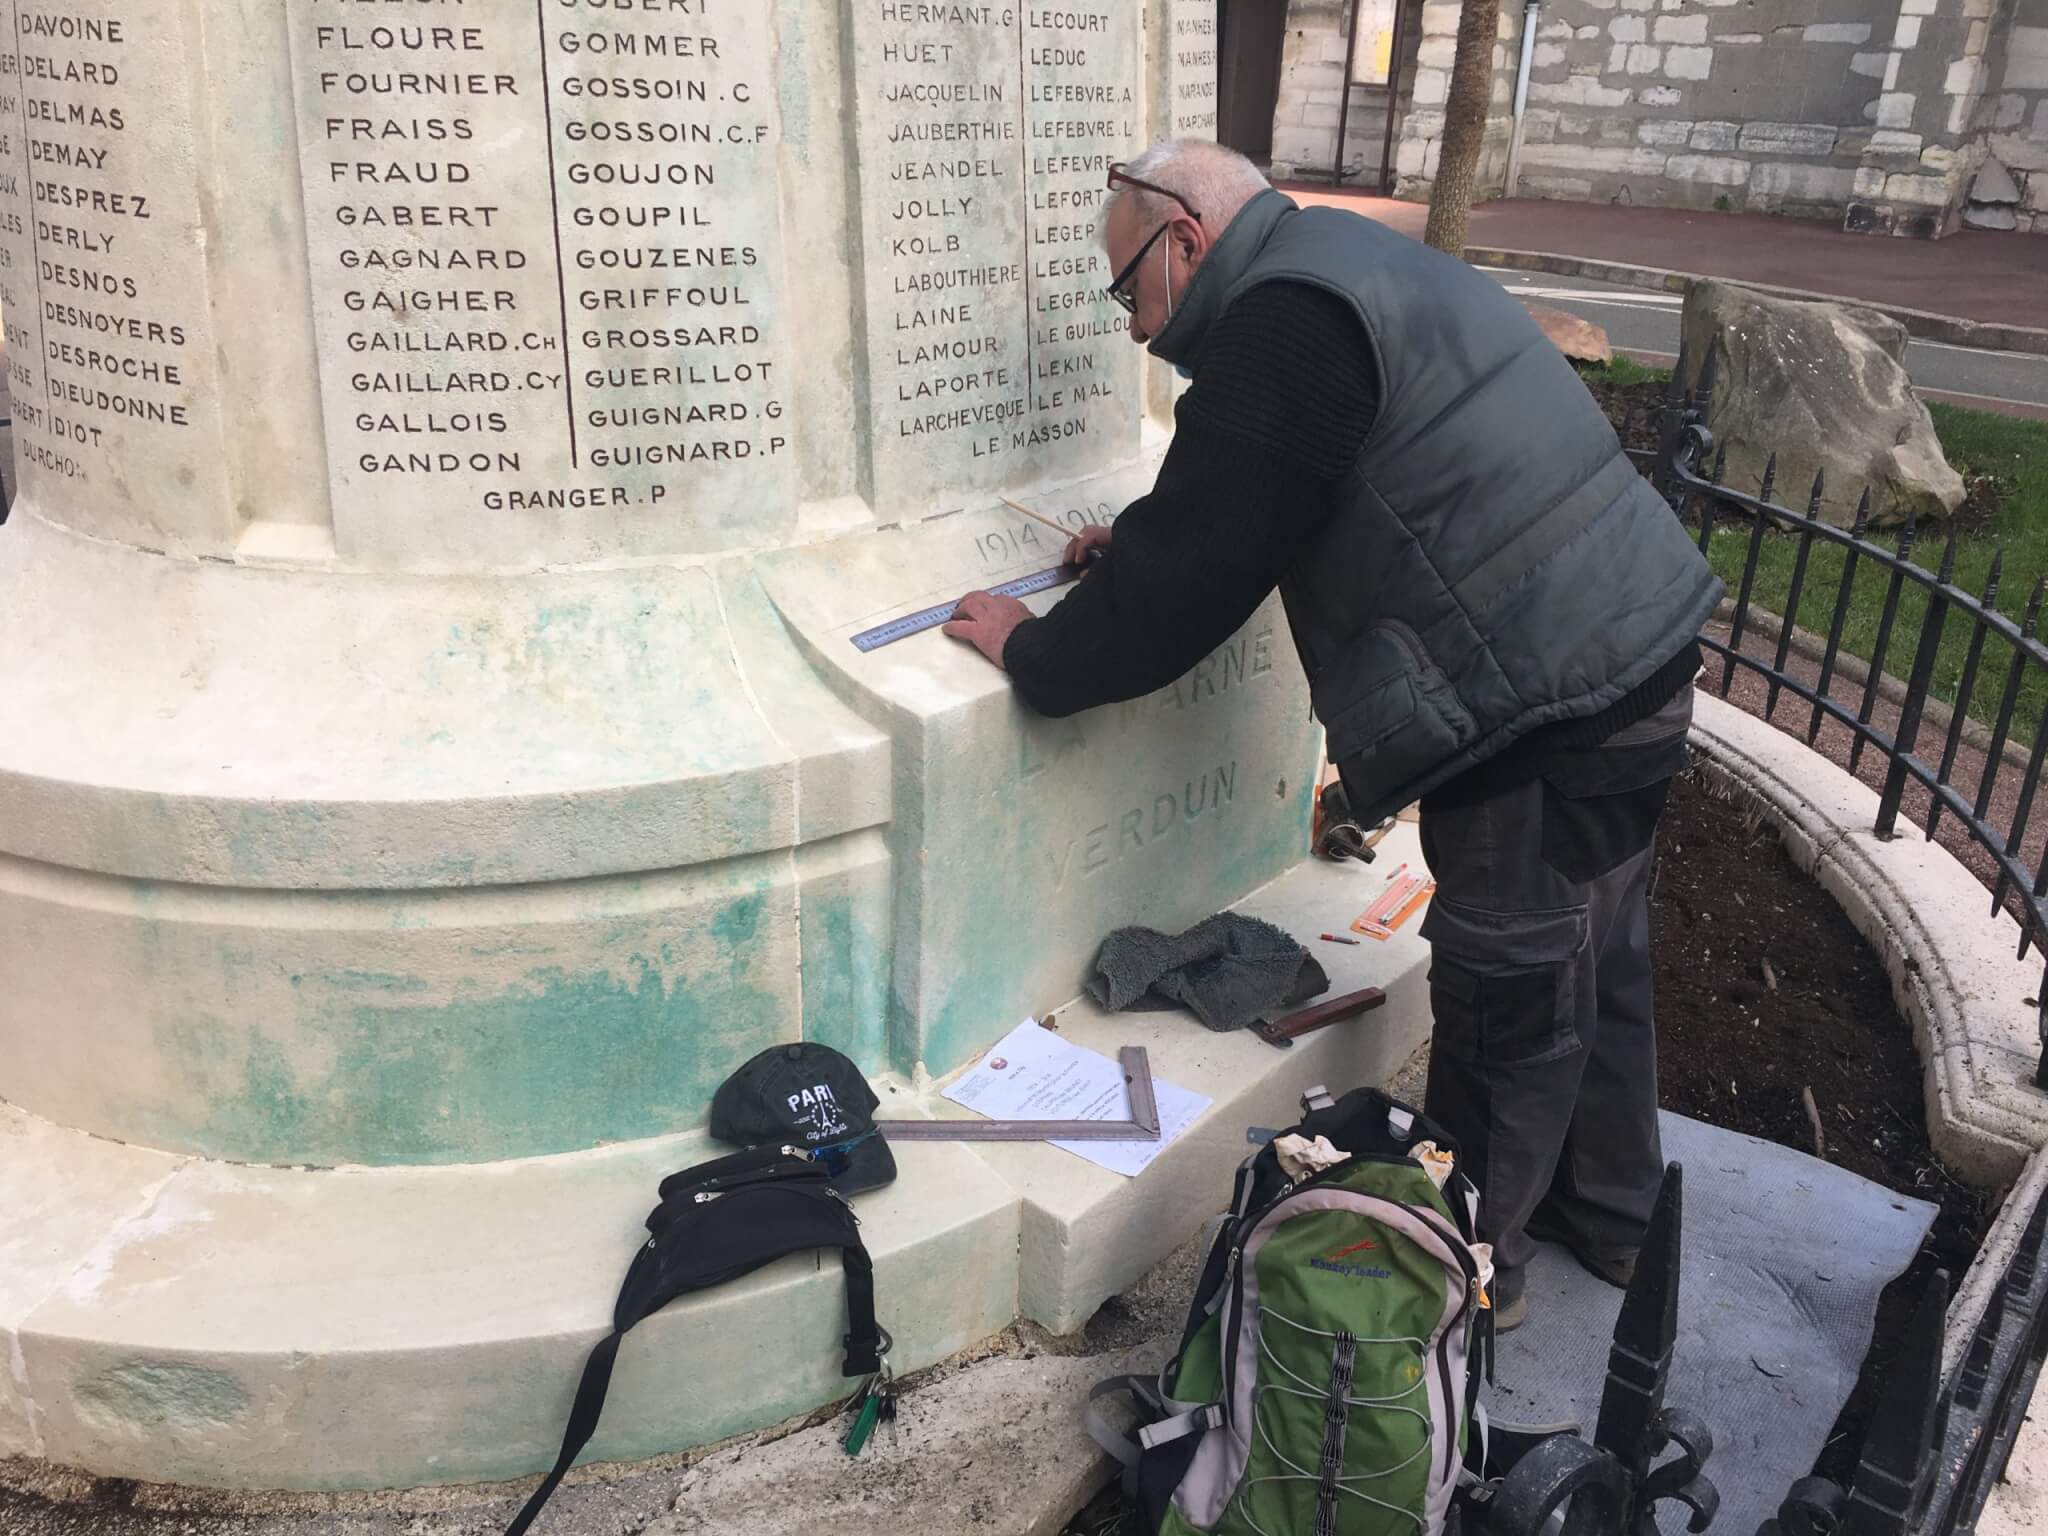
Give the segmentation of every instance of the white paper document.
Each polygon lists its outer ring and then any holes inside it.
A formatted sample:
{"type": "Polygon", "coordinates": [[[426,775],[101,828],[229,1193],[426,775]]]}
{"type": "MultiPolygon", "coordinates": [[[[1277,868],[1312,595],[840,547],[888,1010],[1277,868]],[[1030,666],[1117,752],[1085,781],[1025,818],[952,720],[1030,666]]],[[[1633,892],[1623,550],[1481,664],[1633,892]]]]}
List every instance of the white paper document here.
{"type": "MultiPolygon", "coordinates": [[[[1079,1046],[1027,1019],[991,1048],[975,1066],[942,1094],[946,1099],[996,1120],[1129,1120],[1131,1108],[1122,1069],[1116,1059],[1079,1046]]],[[[1161,1130],[1160,1140],[1055,1142],[1051,1143],[1121,1175],[1136,1176],[1210,1105],[1213,1100],[1154,1077],[1153,1083],[1161,1130]]]]}

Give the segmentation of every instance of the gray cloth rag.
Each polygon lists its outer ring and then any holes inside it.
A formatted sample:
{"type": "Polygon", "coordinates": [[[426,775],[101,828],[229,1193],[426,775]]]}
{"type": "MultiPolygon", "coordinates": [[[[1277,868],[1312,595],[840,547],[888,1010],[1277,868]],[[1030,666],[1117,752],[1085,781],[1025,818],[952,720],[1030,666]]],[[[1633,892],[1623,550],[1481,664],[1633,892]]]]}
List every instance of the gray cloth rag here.
{"type": "Polygon", "coordinates": [[[1113,1011],[1188,1008],[1209,1029],[1222,1032],[1246,1027],[1325,992],[1331,983],[1318,962],[1290,935],[1267,922],[1228,911],[1209,918],[1177,937],[1139,926],[1116,930],[1103,941],[1088,990],[1098,1004],[1113,1011]]]}

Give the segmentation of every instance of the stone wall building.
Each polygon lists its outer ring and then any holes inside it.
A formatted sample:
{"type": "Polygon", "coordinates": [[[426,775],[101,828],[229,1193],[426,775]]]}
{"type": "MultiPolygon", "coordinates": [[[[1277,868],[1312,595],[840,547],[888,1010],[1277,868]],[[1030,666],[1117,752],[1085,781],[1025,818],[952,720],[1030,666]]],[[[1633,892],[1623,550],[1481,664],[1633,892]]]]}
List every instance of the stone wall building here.
{"type": "MultiPolygon", "coordinates": [[[[1789,214],[1842,221],[1848,229],[1922,236],[1945,234],[1962,224],[2048,233],[2048,0],[1545,0],[1528,8],[1503,0],[1481,189],[1491,194],[1789,214]],[[1513,105],[1525,20],[1533,20],[1526,103],[1518,134],[1513,105]]],[[[1377,77],[1353,55],[1345,154],[1347,180],[1369,186],[1381,180],[1387,113],[1395,117],[1389,180],[1396,195],[1426,199],[1436,170],[1459,9],[1458,0],[1402,0],[1387,76],[1377,77]]],[[[1271,154],[1276,175],[1327,176],[1334,160],[1351,22],[1349,0],[1289,0],[1271,154]]]]}

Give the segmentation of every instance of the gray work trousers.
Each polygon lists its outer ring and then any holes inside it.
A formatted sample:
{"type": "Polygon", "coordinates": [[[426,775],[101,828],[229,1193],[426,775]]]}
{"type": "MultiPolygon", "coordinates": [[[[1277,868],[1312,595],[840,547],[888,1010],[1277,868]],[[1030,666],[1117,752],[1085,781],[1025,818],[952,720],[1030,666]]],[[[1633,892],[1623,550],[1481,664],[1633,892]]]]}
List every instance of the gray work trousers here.
{"type": "Polygon", "coordinates": [[[1423,853],[1438,884],[1421,932],[1432,944],[1430,989],[1435,1021],[1425,1112],[1459,1142],[1464,1163],[1480,1194],[1479,1235],[1494,1246],[1499,1304],[1516,1299],[1535,1248],[1529,1225],[1602,1259],[1632,1257],[1641,1243],[1662,1176],[1647,896],[1656,827],[1672,775],[1683,762],[1693,694],[1688,686],[1663,710],[1595,747],[1552,760],[1542,777],[1469,804],[1423,812],[1423,853]]]}

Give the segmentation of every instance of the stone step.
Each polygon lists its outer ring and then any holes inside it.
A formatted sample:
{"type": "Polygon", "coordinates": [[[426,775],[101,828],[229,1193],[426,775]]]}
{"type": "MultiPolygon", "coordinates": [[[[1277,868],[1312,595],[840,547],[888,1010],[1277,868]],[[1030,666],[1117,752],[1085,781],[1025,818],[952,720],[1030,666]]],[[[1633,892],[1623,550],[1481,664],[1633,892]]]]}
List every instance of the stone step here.
{"type": "MultiPolygon", "coordinates": [[[[36,1455],[105,1475],[223,1487],[372,1488],[523,1477],[552,1462],[585,1353],[600,1336],[661,1176],[719,1151],[699,1135],[643,1140],[553,1157],[454,1166],[311,1169],[237,1165],[122,1145],[0,1107],[0,1346],[0,1454],[36,1455]]],[[[1425,949],[1413,920],[1391,942],[1347,948],[1315,942],[1362,910],[1393,864],[1421,862],[1412,827],[1390,836],[1376,867],[1304,864],[1240,904],[1308,941],[1338,992],[1378,984],[1390,992],[1386,1008],[1278,1051],[1248,1034],[1213,1035],[1179,1012],[1106,1015],[1084,1001],[1057,1012],[1062,1035],[1097,1050],[1144,1044],[1158,1077],[1214,1098],[1214,1105],[1137,1179],[1124,1179],[1047,1144],[899,1144],[897,1182],[857,1200],[899,1372],[935,1362],[1024,1317],[1065,1332],[1190,1235],[1224,1202],[1248,1124],[1288,1124],[1304,1086],[1385,1082],[1426,1035],[1425,949]]],[[[672,1305],[629,1335],[590,1460],[636,1459],[707,1442],[796,1416],[836,1397],[843,1302],[837,1262],[806,1255],[672,1305]]],[[[878,1080],[889,1117],[930,1114],[935,1087],[878,1080]]]]}

